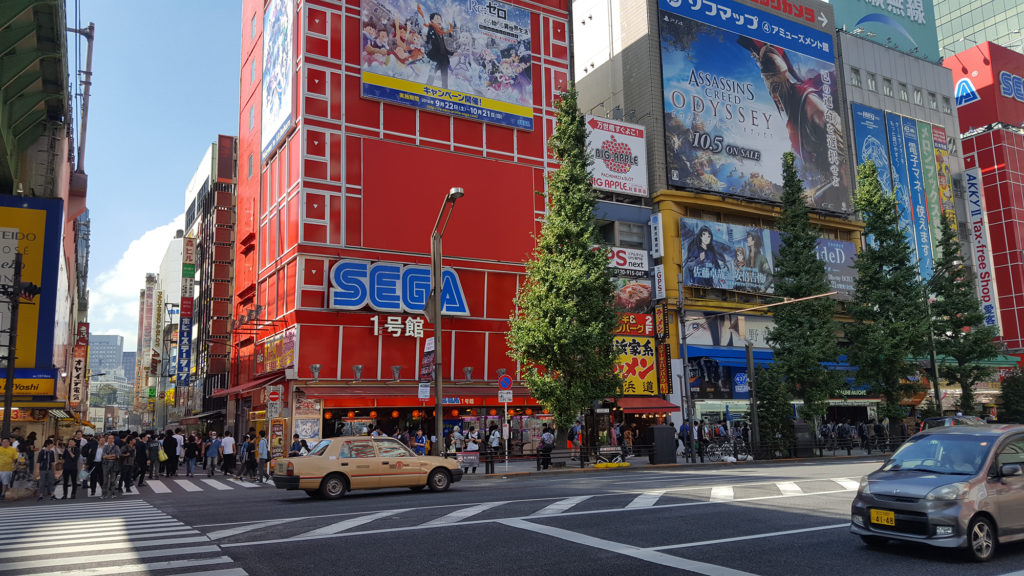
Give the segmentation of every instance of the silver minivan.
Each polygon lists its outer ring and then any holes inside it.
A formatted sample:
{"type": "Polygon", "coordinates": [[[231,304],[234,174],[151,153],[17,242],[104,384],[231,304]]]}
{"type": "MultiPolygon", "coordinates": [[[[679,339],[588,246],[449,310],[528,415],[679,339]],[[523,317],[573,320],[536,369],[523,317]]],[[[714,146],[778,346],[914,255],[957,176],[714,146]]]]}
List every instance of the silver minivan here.
{"type": "Polygon", "coordinates": [[[859,535],[868,546],[883,546],[890,540],[912,541],[947,548],[964,548],[972,559],[983,562],[993,557],[997,544],[1024,539],[1024,425],[985,425],[932,428],[916,434],[905,443],[876,471],[863,478],[851,510],[851,532],[859,535]]]}

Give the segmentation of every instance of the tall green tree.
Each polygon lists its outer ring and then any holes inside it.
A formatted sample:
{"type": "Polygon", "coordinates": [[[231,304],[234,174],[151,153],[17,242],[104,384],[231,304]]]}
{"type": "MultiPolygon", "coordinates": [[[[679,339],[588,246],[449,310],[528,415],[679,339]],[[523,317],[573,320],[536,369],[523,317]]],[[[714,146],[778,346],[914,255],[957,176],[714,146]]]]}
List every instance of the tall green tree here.
{"type": "Polygon", "coordinates": [[[847,325],[846,333],[850,342],[849,355],[851,364],[857,366],[857,379],[883,398],[884,402],[879,408],[879,416],[892,419],[892,427],[903,413],[899,402],[912,394],[914,387],[905,380],[919,369],[915,359],[928,351],[930,329],[925,291],[904,232],[899,226],[899,210],[895,195],[884,191],[879,183],[877,170],[872,161],[858,166],[858,178],[855,202],[865,221],[864,233],[869,240],[863,247],[855,264],[858,275],[855,285],[855,299],[849,310],[854,322],[847,325]]]}
{"type": "MultiPolygon", "coordinates": [[[[838,329],[834,319],[836,304],[831,298],[823,297],[774,307],[774,326],[768,337],[774,356],[773,373],[788,386],[793,396],[803,400],[802,417],[809,420],[824,416],[830,398],[842,384],[836,373],[827,369],[822,362],[836,362],[838,355],[836,337],[838,329]]],[[[778,225],[782,240],[774,275],[775,294],[780,297],[795,299],[823,294],[831,290],[824,262],[816,257],[816,244],[820,234],[812,224],[801,181],[794,166],[795,154],[788,152],[783,155],[783,178],[782,213],[778,225]]]]}
{"type": "Polygon", "coordinates": [[[1004,378],[1002,385],[1001,398],[1002,406],[998,416],[999,421],[1003,423],[1017,423],[1024,424],[1024,375],[1019,370],[1015,370],[1004,378]]]}
{"type": "Polygon", "coordinates": [[[974,387],[978,382],[991,376],[994,370],[982,362],[997,357],[1000,353],[1000,347],[995,341],[999,331],[994,327],[985,326],[981,304],[976,294],[973,276],[963,263],[956,232],[949,219],[944,217],[942,234],[939,243],[940,254],[935,262],[934,273],[928,284],[928,288],[934,299],[931,305],[931,327],[935,350],[939,358],[940,376],[960,387],[961,393],[957,408],[965,414],[975,414],[974,387]]]}
{"type": "Polygon", "coordinates": [[[781,378],[778,370],[774,364],[770,369],[757,368],[755,383],[757,394],[758,425],[760,445],[763,451],[770,454],[789,447],[793,438],[793,417],[790,390],[787,385],[781,378]]]}
{"type": "Polygon", "coordinates": [[[592,248],[601,241],[593,219],[596,196],[591,186],[590,159],[586,146],[587,128],[578,107],[575,87],[571,87],[557,102],[558,121],[549,147],[561,164],[548,178],[549,210],[539,236],[537,246],[526,266],[527,276],[515,300],[516,308],[511,318],[507,337],[510,357],[521,364],[525,380],[534,397],[552,412],[559,427],[567,427],[580,412],[591,407],[593,401],[618,395],[622,380],[616,372],[613,333],[617,323],[613,294],[614,289],[604,252],[592,248]]]}

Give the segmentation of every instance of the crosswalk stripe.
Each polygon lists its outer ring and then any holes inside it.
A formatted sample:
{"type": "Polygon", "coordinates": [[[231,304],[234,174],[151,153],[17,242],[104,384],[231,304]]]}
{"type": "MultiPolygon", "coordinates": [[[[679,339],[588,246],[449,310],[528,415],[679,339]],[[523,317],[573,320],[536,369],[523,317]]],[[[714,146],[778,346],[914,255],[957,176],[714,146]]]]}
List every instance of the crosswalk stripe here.
{"type": "Polygon", "coordinates": [[[176,482],[178,485],[188,492],[193,492],[202,491],[201,487],[188,480],[180,480],[176,482]]]}
{"type": "Polygon", "coordinates": [[[654,506],[658,500],[667,490],[659,490],[657,491],[650,491],[642,493],[631,501],[625,508],[628,509],[644,508],[654,506]]]}
{"type": "Polygon", "coordinates": [[[717,486],[712,488],[710,499],[713,502],[722,502],[734,500],[734,492],[732,486],[717,486]]]}
{"type": "Polygon", "coordinates": [[[247,482],[240,480],[232,478],[228,478],[228,481],[232,483],[243,487],[244,488],[254,488],[259,486],[257,483],[247,482]]]}
{"type": "MultiPolygon", "coordinates": [[[[98,525],[88,524],[81,526],[68,527],[64,526],[45,526],[28,531],[24,530],[17,530],[18,536],[30,536],[38,538],[45,538],[51,536],[60,537],[71,532],[82,530],[97,531],[107,530],[128,529],[155,528],[174,529],[178,529],[185,526],[183,524],[172,519],[157,522],[137,523],[127,523],[123,524],[113,523],[106,523],[98,525]]],[[[1,522],[0,529],[7,528],[1,522]]]]}
{"type": "Polygon", "coordinates": [[[247,572],[243,569],[238,567],[228,569],[209,571],[172,574],[166,576],[247,576],[247,572]]]}
{"type": "Polygon", "coordinates": [[[803,494],[803,490],[799,486],[793,482],[779,482],[775,484],[782,494],[789,495],[799,495],[803,494]]]}
{"type": "MultiPolygon", "coordinates": [[[[138,496],[141,494],[136,490],[129,493],[117,494],[115,492],[115,497],[131,497],[138,496]]],[[[88,498],[94,498],[99,499],[103,496],[101,491],[97,491],[95,494],[91,494],[88,498]]]]}
{"type": "Polygon", "coordinates": [[[129,522],[142,522],[154,520],[171,519],[159,513],[145,513],[143,514],[116,518],[112,517],[59,520],[42,520],[38,517],[31,521],[10,522],[0,521],[0,526],[9,529],[16,529],[31,532],[34,528],[47,527],[64,527],[69,529],[80,528],[89,528],[95,526],[112,524],[119,525],[129,522]]]}
{"type": "Polygon", "coordinates": [[[291,518],[286,518],[254,523],[216,531],[208,533],[207,537],[212,540],[216,540],[261,529],[280,524],[291,522],[291,518]]]}
{"type": "Polygon", "coordinates": [[[585,496],[580,496],[572,497],[557,501],[534,513],[533,516],[539,516],[559,514],[592,497],[592,495],[585,496]]]}
{"type": "Polygon", "coordinates": [[[507,502],[491,502],[458,510],[424,524],[424,526],[441,526],[455,523],[488,510],[506,503],[507,502]]]}
{"type": "Polygon", "coordinates": [[[202,479],[201,481],[214,488],[218,490],[229,490],[233,489],[230,486],[226,485],[219,481],[211,479],[202,479]]]}
{"type": "MultiPolygon", "coordinates": [[[[113,542],[130,538],[137,540],[170,536],[196,535],[201,534],[198,530],[188,528],[183,525],[179,527],[163,528],[152,530],[143,530],[132,528],[130,533],[120,533],[116,535],[102,536],[90,535],[59,537],[61,545],[75,544],[85,542],[113,542]]],[[[29,536],[11,539],[4,539],[0,545],[0,550],[4,550],[22,547],[52,547],[53,543],[49,539],[38,536],[29,536]]]]}
{"type": "Polygon", "coordinates": [[[171,489],[167,486],[166,486],[162,480],[150,480],[146,485],[155,493],[170,493],[171,489]]]}
{"type": "MultiPolygon", "coordinates": [[[[166,538],[162,540],[146,541],[127,541],[115,543],[107,542],[102,542],[70,546],[61,545],[59,549],[60,553],[64,554],[129,548],[134,549],[168,545],[191,544],[210,541],[204,536],[196,537],[166,538]]],[[[34,550],[30,548],[21,548],[17,550],[0,552],[0,559],[19,558],[38,556],[53,556],[54,550],[52,545],[48,548],[34,550]]]]}
{"type": "MultiPolygon", "coordinates": [[[[62,510],[67,511],[102,511],[112,507],[116,507],[123,510],[138,509],[145,509],[149,507],[145,502],[133,501],[125,501],[107,504],[102,504],[94,502],[81,501],[70,503],[63,503],[59,504],[62,510]]],[[[25,508],[17,510],[5,510],[4,514],[4,518],[28,517],[38,517],[38,511],[33,508],[25,508]]]]}
{"type": "Polygon", "coordinates": [[[302,534],[298,537],[313,536],[319,536],[323,535],[336,534],[364,524],[402,512],[405,510],[391,510],[391,511],[376,513],[349,519],[339,522],[302,534]]]}
{"type": "Polygon", "coordinates": [[[847,478],[837,478],[832,480],[842,486],[844,489],[852,491],[854,490],[858,490],[860,485],[859,481],[852,480],[847,478]]]}
{"type": "Polygon", "coordinates": [[[194,566],[233,563],[232,559],[227,556],[218,556],[220,557],[157,562],[141,564],[132,564],[117,566],[109,566],[85,568],[76,568],[71,570],[42,573],[35,573],[31,576],[100,576],[126,573],[143,572],[148,574],[152,571],[181,568],[186,568],[194,566]]]}
{"type": "MultiPolygon", "coordinates": [[[[74,562],[81,564],[86,564],[98,562],[108,562],[175,555],[182,554],[181,550],[162,549],[153,551],[132,552],[74,557],[74,562]]],[[[71,559],[62,557],[56,558],[50,558],[45,559],[0,564],[0,570],[24,570],[48,567],[66,564],[71,559]]],[[[215,553],[220,552],[220,548],[216,546],[198,546],[188,549],[188,553],[192,554],[215,553]]]]}

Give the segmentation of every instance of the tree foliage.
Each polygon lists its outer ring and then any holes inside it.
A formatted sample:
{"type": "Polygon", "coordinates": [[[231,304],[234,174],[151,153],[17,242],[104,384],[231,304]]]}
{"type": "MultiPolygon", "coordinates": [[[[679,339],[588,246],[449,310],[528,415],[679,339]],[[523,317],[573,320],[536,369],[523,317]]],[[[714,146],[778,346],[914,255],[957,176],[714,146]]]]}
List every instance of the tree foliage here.
{"type": "MultiPolygon", "coordinates": [[[[836,339],[837,327],[834,318],[836,307],[834,299],[823,297],[774,307],[774,327],[767,338],[774,351],[774,375],[787,385],[793,396],[803,400],[801,414],[806,420],[824,416],[830,397],[836,393],[841,384],[840,378],[824,366],[822,362],[836,362],[838,355],[836,339]]],[[[796,171],[793,152],[783,154],[783,177],[782,214],[778,224],[782,239],[774,277],[775,295],[795,299],[822,294],[831,290],[825,266],[816,256],[816,244],[820,234],[812,224],[803,191],[803,184],[796,171]]]]}
{"type": "Polygon", "coordinates": [[[855,202],[865,221],[865,233],[870,240],[866,242],[855,264],[858,275],[855,286],[855,299],[849,310],[854,321],[845,328],[850,343],[849,356],[851,364],[857,367],[857,379],[886,401],[879,408],[879,417],[894,419],[902,415],[900,401],[913,393],[916,387],[905,380],[919,369],[914,358],[924,355],[928,348],[929,319],[925,293],[904,232],[899,226],[899,210],[894,194],[886,193],[880,185],[876,168],[872,161],[858,166],[858,182],[855,202]]]}
{"type": "Polygon", "coordinates": [[[1001,397],[1002,407],[998,414],[998,418],[1001,423],[1017,423],[1024,424],[1024,375],[1019,370],[1015,370],[1004,378],[1002,385],[1001,397]]]}
{"type": "Polygon", "coordinates": [[[507,337],[510,357],[520,363],[524,378],[534,397],[552,412],[559,427],[565,428],[594,401],[618,395],[622,380],[615,371],[613,333],[618,322],[614,308],[613,287],[605,252],[592,249],[601,241],[592,217],[596,196],[592,188],[589,167],[591,160],[586,147],[587,130],[583,116],[578,109],[575,87],[571,87],[557,102],[558,122],[548,146],[562,164],[548,179],[549,210],[539,236],[537,246],[526,266],[527,276],[515,300],[516,308],[511,318],[507,337]]]}
{"type": "Polygon", "coordinates": [[[956,232],[948,218],[944,217],[939,249],[941,253],[936,260],[934,274],[927,285],[934,298],[931,307],[931,329],[936,352],[940,357],[939,366],[940,376],[959,386],[962,392],[956,408],[965,414],[975,414],[974,387],[978,382],[991,376],[994,369],[982,364],[983,361],[997,357],[1001,351],[995,340],[999,333],[995,327],[985,326],[981,304],[976,294],[973,275],[963,264],[956,232]]]}
{"type": "Polygon", "coordinates": [[[755,384],[757,393],[758,427],[761,446],[773,448],[784,446],[789,446],[793,436],[793,415],[790,390],[786,383],[782,381],[776,365],[767,370],[762,367],[757,368],[755,384]]]}

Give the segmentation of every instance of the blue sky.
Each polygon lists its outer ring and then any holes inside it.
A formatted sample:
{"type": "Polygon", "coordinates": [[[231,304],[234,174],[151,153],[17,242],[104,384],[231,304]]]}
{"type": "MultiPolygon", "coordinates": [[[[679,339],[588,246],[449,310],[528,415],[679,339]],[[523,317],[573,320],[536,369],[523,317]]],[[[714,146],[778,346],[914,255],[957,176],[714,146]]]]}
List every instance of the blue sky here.
{"type": "MultiPolygon", "coordinates": [[[[90,320],[94,334],[114,333],[126,336],[126,348],[134,349],[139,288],[143,286],[145,273],[157,271],[167,243],[183,225],[184,191],[205,150],[218,134],[237,135],[241,20],[241,2],[234,0],[194,0],[156,1],[70,0],[66,3],[69,26],[96,24],[92,85],[84,164],[89,177],[88,202],[92,223],[90,262],[90,320]]],[[[69,70],[75,70],[77,35],[70,34],[68,48],[69,70]]],[[[80,68],[85,68],[86,43],[80,43],[80,68]]]]}

